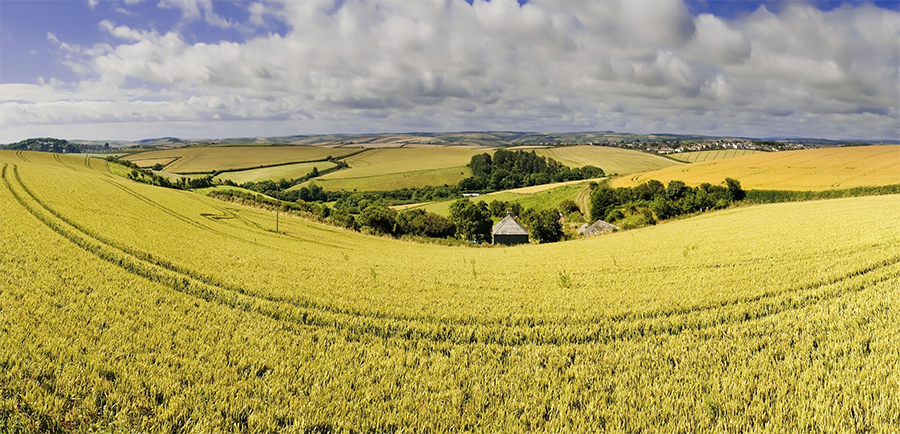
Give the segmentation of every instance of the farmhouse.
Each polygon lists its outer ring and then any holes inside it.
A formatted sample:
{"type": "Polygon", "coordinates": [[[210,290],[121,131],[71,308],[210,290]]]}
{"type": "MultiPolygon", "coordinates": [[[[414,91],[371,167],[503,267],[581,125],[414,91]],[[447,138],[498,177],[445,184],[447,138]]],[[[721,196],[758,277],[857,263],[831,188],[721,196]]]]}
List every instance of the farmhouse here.
{"type": "Polygon", "coordinates": [[[617,226],[609,223],[602,220],[597,220],[596,222],[590,225],[590,226],[586,223],[579,228],[578,233],[587,236],[594,235],[604,233],[612,232],[621,229],[617,226]]]}
{"type": "Polygon", "coordinates": [[[493,244],[513,245],[527,243],[529,242],[529,235],[526,229],[513,218],[512,213],[508,211],[506,216],[502,220],[492,227],[493,244]]]}

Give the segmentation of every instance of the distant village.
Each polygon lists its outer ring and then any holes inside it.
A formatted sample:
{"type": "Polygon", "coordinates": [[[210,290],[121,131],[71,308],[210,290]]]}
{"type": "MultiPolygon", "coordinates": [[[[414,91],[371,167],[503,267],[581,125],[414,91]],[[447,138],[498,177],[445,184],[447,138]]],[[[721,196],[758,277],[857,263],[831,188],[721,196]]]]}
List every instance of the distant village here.
{"type": "Polygon", "coordinates": [[[766,151],[773,152],[777,151],[807,149],[821,146],[800,143],[784,142],[769,142],[745,140],[738,140],[718,139],[698,142],[664,141],[642,143],[638,141],[623,144],[620,147],[639,149],[649,152],[655,152],[659,154],[669,154],[694,151],[738,149],[766,151]]]}
{"type": "Polygon", "coordinates": [[[713,139],[702,141],[669,141],[665,140],[653,141],[643,141],[638,139],[631,141],[610,141],[579,143],[563,143],[555,142],[541,143],[542,146],[552,146],[586,144],[594,146],[606,146],[633,149],[664,155],[678,153],[696,151],[741,149],[773,152],[790,150],[811,149],[826,146],[834,146],[818,143],[804,143],[787,141],[783,142],[725,139],[713,139]]]}

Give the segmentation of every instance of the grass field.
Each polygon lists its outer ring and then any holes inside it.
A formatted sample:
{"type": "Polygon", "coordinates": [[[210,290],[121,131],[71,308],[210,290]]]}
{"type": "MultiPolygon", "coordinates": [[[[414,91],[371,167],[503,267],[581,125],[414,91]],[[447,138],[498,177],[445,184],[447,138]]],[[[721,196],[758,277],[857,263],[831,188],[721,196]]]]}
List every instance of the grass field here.
{"type": "Polygon", "coordinates": [[[209,146],[205,147],[191,147],[163,150],[149,151],[130,155],[126,159],[138,164],[142,161],[178,158],[173,162],[164,168],[167,172],[177,173],[210,172],[221,170],[244,169],[293,162],[304,162],[324,159],[328,156],[336,157],[358,151],[358,149],[334,149],[297,146],[209,146]]]}
{"type": "Polygon", "coordinates": [[[107,173],[105,161],[74,156],[0,151],[3,184],[0,194],[0,432],[890,432],[900,425],[900,354],[897,337],[900,328],[900,196],[885,196],[740,207],[656,226],[570,242],[502,248],[445,247],[367,236],[281,214],[281,234],[274,233],[274,214],[219,201],[195,193],[141,185],[107,173]]]}
{"type": "Polygon", "coordinates": [[[727,150],[720,150],[698,151],[678,153],[671,154],[670,157],[679,160],[690,163],[704,162],[709,161],[714,161],[750,155],[759,154],[761,151],[742,149],[729,149],[727,150]]]}
{"type": "Polygon", "coordinates": [[[705,182],[716,184],[722,183],[726,177],[737,178],[745,189],[794,190],[818,190],[839,189],[863,186],[876,186],[900,183],[900,145],[872,146],[829,148],[756,154],[743,157],[673,167],[617,179],[612,186],[633,186],[651,179],[667,182],[674,179],[681,180],[691,185],[698,185],[705,182]]]}
{"type": "Polygon", "coordinates": [[[591,165],[602,168],[608,175],[617,174],[621,175],[660,169],[680,164],[667,158],[634,150],[609,147],[583,145],[541,149],[535,149],[536,153],[553,158],[571,167],[579,167],[587,165],[591,165]]]}
{"type": "Polygon", "coordinates": [[[433,146],[425,148],[394,148],[374,149],[349,157],[345,161],[349,164],[349,168],[327,174],[315,180],[318,185],[327,190],[391,190],[400,188],[433,185],[456,184],[462,179],[471,175],[467,166],[473,155],[490,151],[469,147],[439,147],[433,146]]]}
{"type": "Polygon", "coordinates": [[[310,173],[315,167],[320,171],[328,169],[336,166],[336,164],[328,161],[320,161],[314,162],[300,163],[231,172],[222,173],[213,179],[222,180],[227,179],[239,184],[247,182],[276,181],[283,179],[289,180],[302,177],[310,173]]]}

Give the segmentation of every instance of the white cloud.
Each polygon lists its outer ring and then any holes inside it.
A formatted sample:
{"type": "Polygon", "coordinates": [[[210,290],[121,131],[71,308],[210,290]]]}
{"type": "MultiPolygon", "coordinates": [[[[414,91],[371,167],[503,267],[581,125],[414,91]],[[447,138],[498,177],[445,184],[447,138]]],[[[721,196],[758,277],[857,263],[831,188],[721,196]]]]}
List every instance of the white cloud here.
{"type": "Polygon", "coordinates": [[[196,20],[202,18],[210,25],[223,28],[231,27],[232,23],[224,19],[213,12],[213,7],[212,0],[160,0],[158,6],[162,8],[178,9],[181,10],[184,19],[190,21],[196,20]]]}
{"type": "Polygon", "coordinates": [[[82,46],[60,42],[50,33],[47,40],[60,44],[60,59],[82,77],[81,85],[32,88],[3,88],[0,109],[6,126],[24,131],[27,125],[77,124],[98,122],[157,125],[163,135],[172,122],[199,128],[193,136],[216,136],[226,122],[263,128],[242,134],[418,130],[424,129],[604,130],[609,129],[751,135],[801,135],[825,137],[900,137],[897,105],[900,100],[900,14],[869,5],[843,6],[826,13],[806,4],[790,4],[774,15],[763,7],[744,17],[729,21],[706,13],[693,18],[681,2],[561,2],[537,0],[521,6],[514,0],[476,1],[471,5],[459,0],[407,1],[314,1],[246,4],[248,23],[229,23],[214,13],[212,1],[162,0],[160,6],[180,9],[185,20],[205,20],[209,25],[266,28],[278,19],[288,25],[288,33],[251,37],[243,42],[191,43],[177,30],[162,34],[101,21],[98,28],[118,39],[114,45],[82,46]]]}
{"type": "Polygon", "coordinates": [[[115,9],[116,13],[127,16],[131,17],[139,15],[137,13],[127,10],[126,9],[121,7],[118,7],[115,9]]]}
{"type": "Polygon", "coordinates": [[[99,25],[100,29],[105,31],[117,38],[135,41],[139,41],[151,37],[152,33],[138,31],[131,29],[126,26],[115,26],[110,20],[102,20],[99,25]]]}

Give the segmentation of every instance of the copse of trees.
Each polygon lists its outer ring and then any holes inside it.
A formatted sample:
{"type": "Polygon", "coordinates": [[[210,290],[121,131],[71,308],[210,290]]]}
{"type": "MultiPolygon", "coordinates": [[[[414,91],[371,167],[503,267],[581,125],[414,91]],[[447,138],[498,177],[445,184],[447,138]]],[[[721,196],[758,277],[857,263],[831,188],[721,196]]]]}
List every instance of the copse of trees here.
{"type": "Polygon", "coordinates": [[[472,157],[468,166],[472,172],[472,176],[461,180],[458,185],[459,189],[463,191],[495,191],[550,183],[592,178],[605,176],[603,170],[593,166],[586,166],[572,169],[551,158],[538,155],[533,151],[527,152],[519,150],[515,151],[499,149],[492,156],[487,153],[479,154],[472,157]]]}
{"type": "Polygon", "coordinates": [[[658,220],[665,220],[679,215],[727,207],[734,201],[744,199],[745,193],[738,181],[727,177],[722,186],[705,183],[697,187],[687,186],[683,181],[673,180],[667,186],[656,180],[651,180],[632,188],[612,188],[606,183],[596,185],[591,194],[591,220],[602,219],[611,223],[621,222],[624,228],[653,224],[658,220]]]}
{"type": "Polygon", "coordinates": [[[440,215],[419,209],[413,209],[400,212],[396,217],[396,228],[399,233],[420,236],[436,238],[446,238],[453,237],[456,232],[456,225],[450,220],[440,215]]]}
{"type": "Polygon", "coordinates": [[[405,235],[434,238],[450,238],[456,234],[456,225],[450,220],[437,214],[418,209],[407,210],[399,212],[381,203],[370,203],[362,211],[355,215],[349,212],[348,208],[343,206],[336,206],[329,214],[330,222],[335,225],[364,232],[399,237],[405,235]]]}
{"type": "Polygon", "coordinates": [[[532,241],[539,243],[547,243],[560,241],[564,235],[559,213],[555,210],[545,210],[539,211],[528,209],[522,216],[521,220],[523,224],[529,231],[529,235],[532,241]]]}
{"type": "Polygon", "coordinates": [[[396,220],[397,216],[397,211],[385,206],[370,205],[363,210],[356,218],[356,222],[361,230],[370,230],[379,234],[398,235],[396,220]]]}
{"type": "Polygon", "coordinates": [[[451,219],[456,226],[456,235],[461,239],[480,243],[491,240],[491,235],[492,223],[491,214],[485,202],[473,202],[466,198],[455,201],[450,207],[450,213],[451,219]]]}
{"type": "Polygon", "coordinates": [[[517,216],[522,215],[524,208],[519,202],[509,202],[500,200],[496,200],[489,203],[488,208],[492,217],[504,217],[508,211],[517,216]]]}

